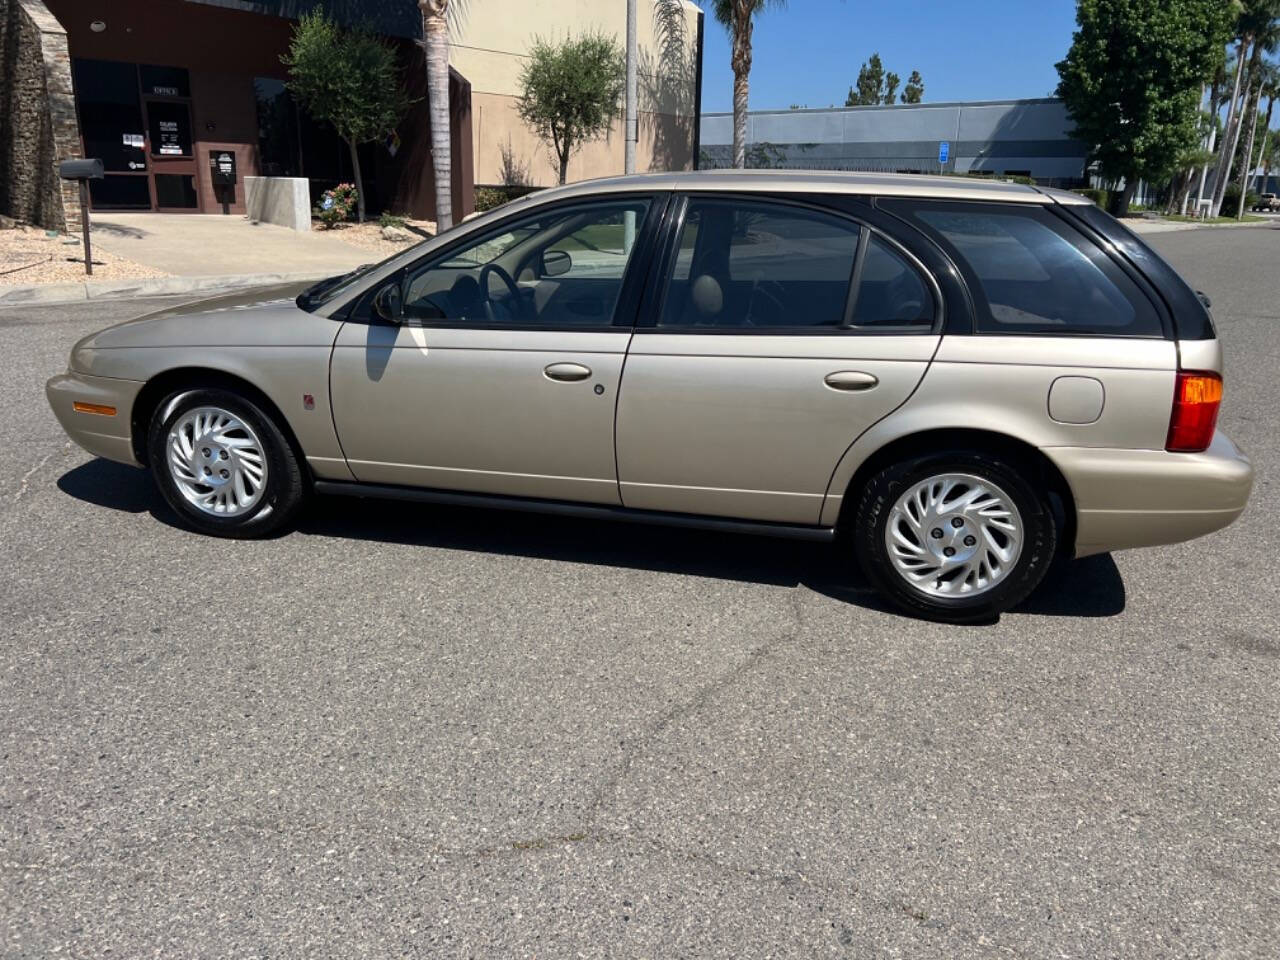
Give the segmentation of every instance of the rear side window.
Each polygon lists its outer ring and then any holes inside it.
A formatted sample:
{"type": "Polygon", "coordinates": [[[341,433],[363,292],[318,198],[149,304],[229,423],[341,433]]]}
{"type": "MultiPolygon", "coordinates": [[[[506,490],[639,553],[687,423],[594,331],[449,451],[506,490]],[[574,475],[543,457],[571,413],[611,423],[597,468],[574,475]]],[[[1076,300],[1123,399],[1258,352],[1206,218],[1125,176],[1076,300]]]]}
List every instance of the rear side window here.
{"type": "Polygon", "coordinates": [[[897,248],[867,230],[864,252],[859,252],[865,229],[856,222],[807,208],[767,202],[694,198],[689,202],[674,255],[659,325],[668,328],[741,329],[746,332],[823,328],[905,331],[930,330],[935,312],[934,301],[920,273],[897,248]],[[852,281],[857,280],[855,296],[849,296],[852,281]]]}
{"type": "Polygon", "coordinates": [[[763,203],[693,199],[687,208],[660,321],[662,327],[761,328],[839,327],[843,319],[860,236],[860,227],[840,218],[796,207],[763,203]]]}
{"type": "Polygon", "coordinates": [[[1160,316],[1142,290],[1093,242],[1048,211],[1031,205],[890,201],[883,205],[911,218],[949,250],[965,274],[975,300],[977,333],[1002,334],[1110,335],[1152,337],[1163,336],[1160,316]]]}

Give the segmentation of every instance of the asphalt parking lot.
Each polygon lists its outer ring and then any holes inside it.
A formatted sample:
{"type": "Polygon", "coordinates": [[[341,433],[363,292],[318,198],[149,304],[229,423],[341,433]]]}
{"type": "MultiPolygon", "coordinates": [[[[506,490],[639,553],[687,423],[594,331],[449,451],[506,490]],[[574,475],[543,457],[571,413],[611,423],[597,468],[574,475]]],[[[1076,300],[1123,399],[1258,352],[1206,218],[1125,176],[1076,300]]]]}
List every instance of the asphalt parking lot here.
{"type": "Polygon", "coordinates": [[[143,302],[0,310],[0,952],[7,956],[342,957],[1270,957],[1280,942],[1280,547],[1280,226],[1161,234],[1151,240],[1213,300],[1228,363],[1223,425],[1260,471],[1249,513],[1228,531],[1186,545],[1086,559],[996,625],[960,629],[910,621],[883,609],[833,547],[466,510],[322,500],[294,533],[268,542],[217,541],[180,530],[143,473],[92,459],[68,442],[45,405],[43,386],[79,335],[154,307],[143,302]]]}

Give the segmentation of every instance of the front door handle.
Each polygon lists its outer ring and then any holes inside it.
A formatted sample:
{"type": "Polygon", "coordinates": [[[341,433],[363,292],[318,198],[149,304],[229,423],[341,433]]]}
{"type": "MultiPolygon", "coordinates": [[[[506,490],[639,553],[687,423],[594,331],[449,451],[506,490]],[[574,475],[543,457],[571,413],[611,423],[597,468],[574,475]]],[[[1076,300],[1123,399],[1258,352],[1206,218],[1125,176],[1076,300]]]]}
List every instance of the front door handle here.
{"type": "Polygon", "coordinates": [[[559,362],[550,364],[544,368],[544,375],[549,379],[561,382],[574,382],[588,379],[592,374],[591,369],[584,365],[571,362],[559,362]]]}
{"type": "Polygon", "coordinates": [[[871,374],[857,371],[838,371],[828,374],[824,379],[825,384],[832,389],[843,391],[865,391],[873,388],[879,383],[878,378],[871,374]]]}

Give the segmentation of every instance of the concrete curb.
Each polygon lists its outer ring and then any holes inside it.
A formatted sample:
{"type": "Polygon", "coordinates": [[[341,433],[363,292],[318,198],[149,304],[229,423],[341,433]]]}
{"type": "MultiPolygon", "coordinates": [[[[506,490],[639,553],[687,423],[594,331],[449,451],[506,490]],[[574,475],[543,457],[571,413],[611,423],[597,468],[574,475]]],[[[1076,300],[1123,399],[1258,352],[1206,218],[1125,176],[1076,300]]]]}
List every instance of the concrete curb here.
{"type": "Polygon", "coordinates": [[[206,277],[171,277],[143,280],[105,281],[19,286],[0,286],[0,307],[52,304],[104,300],[174,296],[190,294],[214,294],[237,289],[286,283],[315,281],[328,274],[321,272],[286,274],[276,273],[206,277]]]}

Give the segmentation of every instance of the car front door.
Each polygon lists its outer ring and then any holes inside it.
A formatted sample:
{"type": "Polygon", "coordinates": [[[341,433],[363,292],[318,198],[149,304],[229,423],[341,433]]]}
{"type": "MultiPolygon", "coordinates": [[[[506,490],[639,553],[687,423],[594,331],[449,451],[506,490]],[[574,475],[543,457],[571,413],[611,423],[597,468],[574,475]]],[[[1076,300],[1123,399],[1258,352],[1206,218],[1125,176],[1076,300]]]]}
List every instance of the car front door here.
{"type": "Polygon", "coordinates": [[[654,307],[637,328],[629,350],[617,417],[617,463],[623,503],[629,507],[817,525],[833,469],[858,435],[904,402],[920,382],[938,345],[941,295],[929,272],[897,242],[847,216],[799,202],[694,195],[681,200],[662,278],[650,289],[654,307]]]}
{"type": "Polygon", "coordinates": [[[661,205],[651,197],[624,196],[551,207],[513,219],[410,267],[369,293],[337,337],[330,372],[335,426],[351,471],[359,481],[610,504],[619,503],[613,442],[614,408],[637,298],[627,292],[643,282],[644,253],[661,205]],[[400,312],[398,323],[379,322],[371,303],[377,292],[389,289],[400,312]]]}

